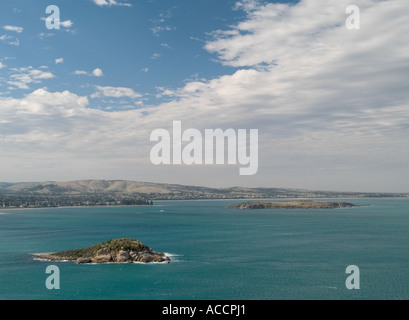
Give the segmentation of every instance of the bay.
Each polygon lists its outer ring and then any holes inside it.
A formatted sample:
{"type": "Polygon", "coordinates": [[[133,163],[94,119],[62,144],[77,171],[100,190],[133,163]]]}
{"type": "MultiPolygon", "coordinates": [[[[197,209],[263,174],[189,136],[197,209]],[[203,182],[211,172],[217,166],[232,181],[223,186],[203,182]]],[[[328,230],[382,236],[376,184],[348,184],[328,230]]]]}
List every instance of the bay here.
{"type": "Polygon", "coordinates": [[[226,209],[225,206],[239,202],[231,200],[183,201],[157,201],[153,207],[100,207],[0,210],[0,299],[61,300],[79,299],[128,300],[251,300],[306,299],[409,299],[409,198],[365,198],[360,199],[328,199],[332,201],[347,201],[361,206],[351,208],[306,210],[298,209],[274,209],[252,210],[226,209]],[[171,264],[118,264],[78,265],[72,262],[54,262],[33,260],[32,253],[57,251],[85,247],[114,238],[134,237],[156,250],[172,254],[171,264]],[[59,266],[61,289],[49,291],[44,284],[48,276],[45,271],[50,264],[59,266]],[[348,276],[345,272],[348,265],[357,265],[360,271],[360,290],[348,290],[344,284],[348,276]]]}

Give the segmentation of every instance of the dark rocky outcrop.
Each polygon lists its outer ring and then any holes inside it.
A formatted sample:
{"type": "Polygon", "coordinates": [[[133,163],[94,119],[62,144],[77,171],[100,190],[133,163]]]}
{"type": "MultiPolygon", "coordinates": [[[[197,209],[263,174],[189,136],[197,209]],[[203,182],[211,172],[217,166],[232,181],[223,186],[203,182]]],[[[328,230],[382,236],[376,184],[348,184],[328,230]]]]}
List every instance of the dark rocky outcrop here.
{"type": "Polygon", "coordinates": [[[155,262],[170,262],[170,258],[163,253],[154,251],[150,248],[138,240],[127,238],[122,238],[118,239],[114,239],[82,249],[77,249],[47,254],[35,254],[36,258],[54,261],[75,261],[79,264],[96,263],[113,263],[140,262],[144,263],[155,262]]]}

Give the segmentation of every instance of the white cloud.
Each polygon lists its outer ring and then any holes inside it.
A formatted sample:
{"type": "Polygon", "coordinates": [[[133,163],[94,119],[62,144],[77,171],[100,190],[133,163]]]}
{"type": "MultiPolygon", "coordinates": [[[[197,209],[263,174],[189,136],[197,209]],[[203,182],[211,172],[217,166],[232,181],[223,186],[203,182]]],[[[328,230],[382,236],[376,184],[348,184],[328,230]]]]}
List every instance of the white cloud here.
{"type": "Polygon", "coordinates": [[[3,25],[3,29],[4,29],[8,31],[11,31],[19,33],[22,33],[23,32],[23,28],[21,27],[14,26],[8,25],[4,26],[3,25]]]}
{"type": "Polygon", "coordinates": [[[161,32],[168,31],[176,30],[176,28],[172,26],[168,26],[169,25],[165,26],[155,26],[151,28],[151,30],[155,36],[159,36],[161,32]]]}
{"type": "Polygon", "coordinates": [[[68,91],[52,93],[49,92],[45,89],[39,89],[29,94],[23,99],[20,100],[19,105],[20,105],[19,112],[29,115],[47,115],[59,113],[63,114],[66,117],[71,117],[78,111],[83,110],[89,103],[87,98],[78,96],[68,91]]]}
{"type": "Polygon", "coordinates": [[[97,68],[92,71],[92,75],[96,77],[102,77],[103,75],[103,71],[99,68],[97,68]]]}
{"type": "Polygon", "coordinates": [[[9,42],[9,44],[15,46],[19,46],[20,44],[20,42],[18,38],[15,38],[15,39],[9,42]]]}
{"type": "Polygon", "coordinates": [[[164,43],[159,44],[163,47],[164,47],[168,49],[174,49],[170,46],[168,45],[170,44],[164,43]]]}
{"type": "Polygon", "coordinates": [[[50,33],[52,32],[47,33],[41,32],[43,33],[39,33],[38,36],[41,40],[45,40],[44,39],[52,37],[56,35],[55,33],[50,33]]]}
{"type": "Polygon", "coordinates": [[[157,19],[153,19],[151,20],[154,25],[151,29],[151,30],[155,36],[160,36],[160,33],[167,31],[177,30],[176,29],[176,27],[171,26],[167,24],[167,20],[171,19],[173,17],[173,13],[172,12],[175,8],[176,7],[172,7],[160,13],[158,18],[157,19]]]}
{"type": "Polygon", "coordinates": [[[88,75],[88,72],[81,70],[77,70],[73,73],[76,75],[88,75]]]}
{"type": "MultiPolygon", "coordinates": [[[[409,68],[409,44],[402,41],[409,29],[405,19],[409,13],[409,8],[401,1],[390,2],[366,0],[357,1],[362,13],[361,30],[351,31],[345,27],[347,1],[327,2],[305,0],[295,5],[262,3],[257,1],[246,1],[241,8],[246,10],[247,18],[229,30],[213,32],[213,40],[208,42],[205,47],[209,52],[216,54],[223,64],[239,68],[235,73],[207,81],[191,81],[178,90],[162,88],[159,96],[175,97],[165,107],[173,113],[173,119],[183,119],[193,127],[219,127],[254,128],[259,129],[262,154],[260,158],[268,176],[289,185],[289,179],[293,180],[292,185],[319,188],[347,189],[348,181],[354,181],[349,188],[366,189],[383,188],[388,169],[394,166],[403,169],[409,158],[409,153],[401,149],[408,143],[409,99],[405,85],[409,68]],[[373,171],[375,167],[382,171],[382,179],[377,179],[373,171]],[[400,154],[399,158],[391,159],[389,154],[400,154]]],[[[394,178],[400,186],[409,186],[399,174],[398,168],[386,180],[389,187],[394,188],[394,178]]]]}
{"type": "Polygon", "coordinates": [[[142,68],[141,71],[145,73],[149,72],[149,68],[142,68]]]}
{"type": "Polygon", "coordinates": [[[13,36],[10,36],[5,34],[5,35],[0,36],[0,41],[2,41],[10,45],[19,46],[20,44],[20,43],[19,39],[13,36]]]}
{"type": "Polygon", "coordinates": [[[68,20],[60,22],[60,24],[62,27],[69,28],[73,26],[73,22],[71,20],[68,20]]]}
{"type": "Polygon", "coordinates": [[[55,64],[60,64],[64,62],[64,58],[59,58],[55,59],[55,64]]]}
{"type": "Polygon", "coordinates": [[[85,75],[97,77],[101,77],[103,76],[103,72],[102,69],[98,68],[96,68],[90,73],[86,71],[82,70],[77,70],[73,73],[76,75],[85,75]]]}
{"type": "Polygon", "coordinates": [[[139,137],[148,152],[149,135],[144,128],[137,125],[143,118],[140,111],[134,110],[115,112],[106,112],[90,108],[88,99],[68,91],[58,92],[50,92],[45,89],[39,89],[20,99],[6,98],[0,96],[0,119],[2,119],[0,134],[0,146],[3,154],[0,159],[1,167],[10,169],[9,173],[16,176],[20,174],[27,177],[43,180],[45,175],[66,172],[72,177],[83,174],[88,177],[93,169],[109,172],[111,169],[123,167],[123,161],[131,163],[135,161],[136,137],[139,137]],[[51,166],[42,167],[46,163],[51,166]],[[48,152],[47,156],[41,152],[48,152]]]}
{"type": "Polygon", "coordinates": [[[125,6],[130,7],[133,6],[129,3],[123,2],[118,2],[115,0],[93,0],[94,3],[99,6],[125,6]]]}
{"type": "Polygon", "coordinates": [[[133,89],[129,88],[122,87],[100,86],[96,86],[97,90],[97,92],[92,95],[93,98],[104,96],[103,97],[123,98],[125,97],[134,99],[142,97],[142,95],[138,93],[136,93],[133,89]]]}
{"type": "Polygon", "coordinates": [[[180,95],[180,91],[178,92],[175,90],[168,89],[163,87],[158,87],[156,88],[159,93],[155,96],[158,98],[161,98],[165,96],[170,97],[177,97],[175,96],[180,95]]]}
{"type": "Polygon", "coordinates": [[[55,77],[51,72],[47,71],[43,71],[44,68],[35,69],[31,66],[27,67],[11,69],[16,73],[11,74],[9,78],[10,80],[6,82],[12,86],[16,87],[20,89],[30,89],[29,84],[34,83],[39,84],[44,80],[51,79],[55,77]]]}
{"type": "Polygon", "coordinates": [[[159,53],[154,53],[150,58],[150,59],[155,60],[159,59],[161,56],[161,54],[159,53]]]}
{"type": "MultiPolygon", "coordinates": [[[[238,68],[234,73],[207,80],[188,81],[183,88],[159,88],[160,94],[172,100],[154,107],[145,107],[135,110],[107,112],[93,109],[87,98],[78,96],[70,92],[49,92],[44,89],[18,99],[0,97],[0,117],[3,121],[0,132],[1,163],[10,176],[46,179],[73,179],[78,176],[109,177],[126,177],[130,179],[155,180],[206,185],[230,185],[277,186],[321,189],[377,191],[409,191],[409,148],[409,97],[407,93],[407,75],[409,71],[409,44],[406,40],[409,33],[409,7],[405,1],[356,0],[354,4],[361,8],[361,29],[353,31],[345,29],[345,8],[350,4],[350,0],[328,1],[304,0],[292,5],[243,1],[236,8],[245,11],[246,19],[226,30],[217,30],[205,48],[216,56],[221,63],[238,68]],[[224,167],[156,167],[150,163],[149,154],[151,146],[149,134],[156,128],[170,129],[174,120],[182,120],[182,129],[231,128],[259,129],[260,156],[259,174],[246,180],[237,175],[237,170],[224,167]],[[30,159],[30,163],[52,161],[56,166],[55,170],[33,170],[25,159],[30,159]]],[[[96,96],[122,98],[137,93],[114,87],[97,87],[96,96]]],[[[77,71],[89,75],[86,71],[77,71]]]]}
{"type": "Polygon", "coordinates": [[[1,61],[0,64],[0,69],[2,69],[6,67],[6,65],[4,65],[1,61]]]}
{"type": "MultiPolygon", "coordinates": [[[[61,26],[59,27],[63,27],[67,29],[71,28],[73,25],[74,24],[72,20],[66,20],[64,21],[60,21],[59,25],[61,26]]],[[[55,34],[48,34],[48,35],[43,33],[39,34],[43,37],[46,36],[50,36],[55,34]]],[[[45,21],[47,21],[47,18],[45,17],[41,17],[40,20],[45,21]]]]}

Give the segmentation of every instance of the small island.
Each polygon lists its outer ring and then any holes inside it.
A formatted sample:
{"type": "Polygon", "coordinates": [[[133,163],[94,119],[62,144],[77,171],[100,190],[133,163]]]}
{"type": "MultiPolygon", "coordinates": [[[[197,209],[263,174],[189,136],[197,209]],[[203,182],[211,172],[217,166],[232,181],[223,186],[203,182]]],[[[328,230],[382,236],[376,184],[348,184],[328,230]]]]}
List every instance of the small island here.
{"type": "Polygon", "coordinates": [[[330,202],[322,201],[299,200],[295,201],[277,201],[273,202],[255,201],[236,204],[230,205],[225,208],[238,209],[332,209],[339,208],[354,207],[355,205],[351,203],[345,202],[330,202]]]}
{"type": "Polygon", "coordinates": [[[143,243],[137,240],[129,238],[121,238],[117,239],[114,239],[82,249],[75,249],[53,253],[35,254],[35,258],[53,261],[75,261],[79,264],[96,263],[127,263],[138,262],[142,263],[157,262],[170,262],[170,258],[163,253],[154,251],[143,243]]]}

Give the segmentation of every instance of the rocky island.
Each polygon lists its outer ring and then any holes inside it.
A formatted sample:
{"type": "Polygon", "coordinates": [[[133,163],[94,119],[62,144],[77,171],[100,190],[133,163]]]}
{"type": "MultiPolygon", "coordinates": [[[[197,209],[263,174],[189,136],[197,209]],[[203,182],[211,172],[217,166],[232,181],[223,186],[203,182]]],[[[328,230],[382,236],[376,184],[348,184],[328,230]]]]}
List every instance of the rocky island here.
{"type": "Polygon", "coordinates": [[[170,262],[170,258],[163,253],[154,251],[150,248],[138,240],[127,238],[122,238],[118,239],[114,239],[82,249],[75,249],[53,253],[35,254],[35,258],[56,261],[75,261],[79,264],[94,263],[110,263],[139,262],[143,263],[156,262],[170,262]]]}
{"type": "Polygon", "coordinates": [[[240,209],[329,209],[350,207],[354,207],[355,205],[351,203],[345,202],[334,202],[320,201],[299,200],[295,201],[281,201],[271,202],[255,201],[236,204],[230,205],[225,208],[240,209]]]}

